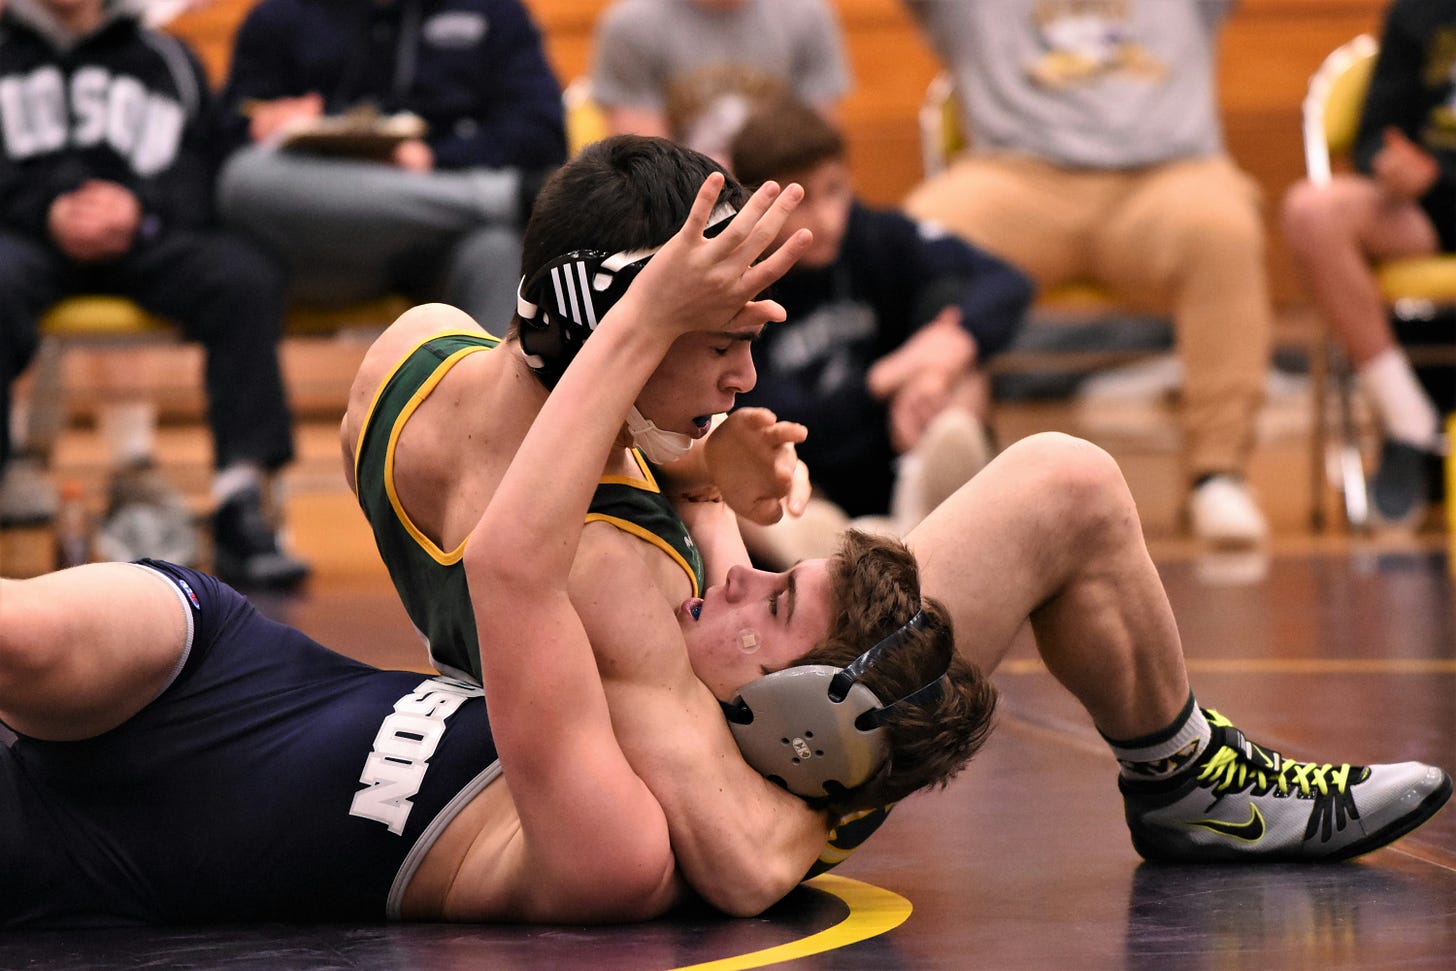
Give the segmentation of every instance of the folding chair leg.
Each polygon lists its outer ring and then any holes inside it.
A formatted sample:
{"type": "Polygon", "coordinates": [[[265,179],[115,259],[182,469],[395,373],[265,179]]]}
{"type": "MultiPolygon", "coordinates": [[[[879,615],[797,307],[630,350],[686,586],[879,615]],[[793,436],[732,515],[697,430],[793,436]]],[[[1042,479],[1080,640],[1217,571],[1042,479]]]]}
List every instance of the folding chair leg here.
{"type": "Polygon", "coordinates": [[[1310,376],[1311,426],[1309,496],[1309,522],[1312,533],[1323,533],[1326,525],[1325,506],[1325,491],[1329,480],[1327,455],[1329,431],[1327,398],[1330,380],[1330,358],[1322,338],[1315,337],[1309,348],[1310,376]]]}
{"type": "Polygon", "coordinates": [[[1339,406],[1340,441],[1338,445],[1338,470],[1347,523],[1353,529],[1362,531],[1368,528],[1370,520],[1368,491],[1353,410],[1351,382],[1348,368],[1341,359],[1335,372],[1333,383],[1339,406]]]}

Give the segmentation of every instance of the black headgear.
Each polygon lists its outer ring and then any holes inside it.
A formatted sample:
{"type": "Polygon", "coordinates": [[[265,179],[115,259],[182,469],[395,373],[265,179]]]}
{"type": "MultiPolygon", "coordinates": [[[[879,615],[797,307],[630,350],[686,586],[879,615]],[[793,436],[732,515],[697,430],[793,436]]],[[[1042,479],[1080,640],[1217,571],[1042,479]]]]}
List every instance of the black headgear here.
{"type": "MultiPolygon", "coordinates": [[[[519,333],[521,346],[527,362],[548,387],[554,387],[578,351],[606,313],[622,298],[633,280],[662,245],[610,254],[596,249],[574,250],[545,264],[519,284],[517,314],[521,322],[519,333]]],[[[703,235],[713,237],[724,229],[737,211],[727,203],[719,205],[712,213],[703,235]]]]}
{"type": "Polygon", "coordinates": [[[907,622],[842,669],[829,665],[799,665],[763,676],[744,686],[735,701],[723,705],[729,726],[746,761],[760,773],[803,798],[838,797],[865,784],[879,772],[890,755],[883,725],[897,708],[935,704],[949,686],[949,664],[939,676],[887,705],[860,681],[864,673],[914,631],[923,629],[928,622],[922,609],[907,622]]]}

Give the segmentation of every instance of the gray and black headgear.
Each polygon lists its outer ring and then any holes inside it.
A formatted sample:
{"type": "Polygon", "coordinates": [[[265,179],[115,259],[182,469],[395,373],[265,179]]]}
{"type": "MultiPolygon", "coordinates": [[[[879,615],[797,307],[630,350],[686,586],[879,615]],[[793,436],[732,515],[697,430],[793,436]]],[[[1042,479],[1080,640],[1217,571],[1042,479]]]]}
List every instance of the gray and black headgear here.
{"type": "MultiPolygon", "coordinates": [[[[592,249],[574,250],[551,261],[520,282],[517,303],[520,343],[527,362],[548,388],[555,386],[578,351],[608,311],[619,301],[649,260],[662,246],[613,253],[592,249]]],[[[720,204],[711,215],[703,235],[711,238],[724,230],[737,210],[727,203],[720,204]]]]}
{"type": "Polygon", "coordinates": [[[907,622],[842,669],[831,665],[801,665],[768,674],[744,686],[733,702],[722,704],[729,726],[747,763],[763,775],[803,798],[839,798],[871,781],[885,765],[890,753],[884,725],[893,712],[936,703],[949,687],[949,666],[931,681],[886,705],[861,681],[862,675],[909,636],[928,624],[922,609],[907,622]]]}

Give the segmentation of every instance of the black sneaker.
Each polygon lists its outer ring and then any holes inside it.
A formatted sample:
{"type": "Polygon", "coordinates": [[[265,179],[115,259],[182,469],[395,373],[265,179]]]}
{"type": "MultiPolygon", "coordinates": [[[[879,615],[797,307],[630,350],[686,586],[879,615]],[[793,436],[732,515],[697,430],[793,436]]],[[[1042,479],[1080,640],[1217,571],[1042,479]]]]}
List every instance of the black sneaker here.
{"type": "Polygon", "coordinates": [[[1396,439],[1386,438],[1382,444],[1379,466],[1370,478],[1368,485],[1372,510],[1377,520],[1391,526],[1413,527],[1420,524],[1433,497],[1435,485],[1442,476],[1442,455],[1396,439]]]}
{"type": "Polygon", "coordinates": [[[1212,710],[1204,710],[1213,731],[1211,743],[1189,770],[1161,783],[1119,780],[1134,848],[1147,860],[1162,862],[1277,861],[1326,862],[1342,860],[1375,850],[1410,832],[1435,814],[1452,795],[1452,781],[1441,769],[1414,762],[1389,765],[1358,766],[1296,762],[1248,741],[1228,720],[1212,710]]]}
{"type": "Polygon", "coordinates": [[[310,575],[310,567],[304,562],[289,556],[280,550],[275,532],[265,516],[260,490],[252,487],[232,496],[215,511],[213,519],[214,553],[214,570],[221,579],[235,586],[258,589],[289,589],[310,575]]]}

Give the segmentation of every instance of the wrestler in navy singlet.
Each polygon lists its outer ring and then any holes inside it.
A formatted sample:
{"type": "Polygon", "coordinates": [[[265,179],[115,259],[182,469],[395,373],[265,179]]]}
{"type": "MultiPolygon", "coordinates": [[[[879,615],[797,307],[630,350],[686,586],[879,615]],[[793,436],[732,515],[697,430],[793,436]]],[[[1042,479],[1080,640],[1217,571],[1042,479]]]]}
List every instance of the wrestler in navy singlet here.
{"type": "Polygon", "coordinates": [[[22,736],[0,752],[0,926],[247,920],[376,920],[398,916],[399,899],[415,867],[446,822],[499,772],[480,688],[446,678],[374,668],[330,651],[291,627],[270,620],[216,578],[168,564],[143,561],[173,583],[190,616],[191,644],[179,674],[160,696],[122,726],[97,738],[76,742],[44,742],[22,736]]]}

